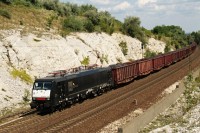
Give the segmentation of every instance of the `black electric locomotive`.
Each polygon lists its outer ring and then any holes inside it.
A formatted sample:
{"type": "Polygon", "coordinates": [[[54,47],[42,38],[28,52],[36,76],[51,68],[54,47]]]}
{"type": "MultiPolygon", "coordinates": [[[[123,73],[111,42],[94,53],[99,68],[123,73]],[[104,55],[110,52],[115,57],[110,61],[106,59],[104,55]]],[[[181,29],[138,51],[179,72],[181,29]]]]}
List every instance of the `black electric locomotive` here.
{"type": "Polygon", "coordinates": [[[69,104],[86,98],[92,95],[96,95],[101,93],[105,90],[103,89],[109,88],[113,85],[111,71],[110,67],[106,67],[108,68],[98,68],[87,70],[80,71],[75,73],[69,73],[64,75],[52,76],[47,77],[39,79],[36,79],[33,86],[32,97],[31,108],[36,108],[39,110],[47,108],[53,109],[63,107],[67,104],[69,104]]]}

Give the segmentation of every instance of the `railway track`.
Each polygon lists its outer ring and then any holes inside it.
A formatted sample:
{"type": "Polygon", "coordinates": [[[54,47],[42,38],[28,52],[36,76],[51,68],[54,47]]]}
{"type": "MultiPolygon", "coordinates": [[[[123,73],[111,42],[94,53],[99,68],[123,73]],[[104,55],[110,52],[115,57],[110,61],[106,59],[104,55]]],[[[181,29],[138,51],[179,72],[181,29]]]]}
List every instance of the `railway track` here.
{"type": "Polygon", "coordinates": [[[141,86],[135,89],[129,90],[129,92],[124,92],[126,93],[121,94],[113,99],[111,99],[107,102],[104,104],[96,106],[93,107],[93,109],[89,109],[86,111],[76,115],[76,116],[71,117],[71,118],[61,122],[59,124],[55,125],[51,128],[49,128],[46,130],[43,131],[46,132],[55,132],[57,131],[62,132],[66,132],[73,127],[73,125],[77,126],[80,122],[81,125],[82,121],[84,121],[88,119],[92,118],[99,114],[99,112],[107,110],[113,106],[114,105],[116,105],[124,101],[125,100],[130,98],[131,96],[144,90],[150,86],[150,85],[158,83],[160,80],[168,76],[177,71],[189,62],[186,62],[186,64],[184,64],[178,67],[172,71],[169,72],[162,75],[158,78],[149,82],[148,83],[141,86]]]}
{"type": "MultiPolygon", "coordinates": [[[[108,123],[118,118],[117,117],[106,119],[105,116],[106,112],[110,112],[114,110],[113,114],[118,115],[119,113],[119,117],[125,115],[124,110],[128,108],[131,110],[137,108],[141,104],[145,103],[145,98],[141,99],[140,96],[144,96],[145,92],[149,87],[160,83],[160,81],[164,80],[170,75],[177,72],[183,70],[179,68],[183,68],[186,65],[189,70],[188,62],[199,62],[199,59],[196,57],[200,57],[200,52],[195,52],[192,56],[190,60],[187,58],[182,61],[175,64],[166,69],[164,69],[157,73],[153,74],[149,76],[144,79],[136,81],[135,82],[114,91],[111,91],[101,96],[94,99],[87,100],[81,104],[72,107],[61,112],[56,112],[50,115],[46,115],[42,116],[38,115],[26,115],[20,119],[15,121],[16,122],[11,122],[0,127],[0,132],[94,132],[104,126],[108,123]],[[123,103],[125,105],[126,101],[130,107],[122,107],[123,103]],[[136,98],[138,105],[134,104],[136,98]],[[169,69],[173,69],[169,73],[169,69]],[[120,115],[120,109],[122,113],[120,115]],[[148,84],[143,84],[146,82],[148,84]]],[[[189,67],[194,68],[196,64],[194,63],[189,67]]],[[[110,117],[112,114],[108,113],[107,113],[110,117]]],[[[170,85],[165,84],[166,87],[170,85]]]]}
{"type": "Polygon", "coordinates": [[[110,108],[112,108],[112,106],[116,106],[121,103],[122,103],[128,99],[129,99],[134,95],[138,93],[140,93],[150,86],[150,85],[155,84],[159,84],[161,80],[178,71],[193,60],[185,60],[187,61],[183,64],[177,67],[176,68],[169,72],[159,76],[160,77],[155,79],[151,81],[150,81],[146,84],[140,86],[135,89],[130,90],[127,92],[121,93],[120,96],[118,96],[113,99],[109,100],[109,102],[106,102],[106,103],[96,107],[73,118],[72,118],[69,120],[64,121],[52,127],[47,129],[48,130],[44,130],[44,132],[64,132],[70,132],[70,129],[74,128],[73,123],[76,127],[82,124],[83,122],[93,118],[99,114],[100,112],[108,110],[110,108]]]}

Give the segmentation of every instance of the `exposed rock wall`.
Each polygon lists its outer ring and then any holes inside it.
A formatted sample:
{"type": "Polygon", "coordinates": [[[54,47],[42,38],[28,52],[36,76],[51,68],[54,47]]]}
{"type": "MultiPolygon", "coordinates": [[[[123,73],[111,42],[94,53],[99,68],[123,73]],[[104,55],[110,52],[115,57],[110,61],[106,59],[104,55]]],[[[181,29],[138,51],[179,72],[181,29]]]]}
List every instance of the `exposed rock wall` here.
{"type": "MultiPolygon", "coordinates": [[[[100,66],[107,66],[111,64],[115,64],[120,61],[125,62],[129,60],[136,60],[142,58],[141,42],[137,39],[126,36],[119,33],[115,33],[111,36],[107,34],[103,33],[74,33],[67,36],[65,38],[58,35],[54,35],[50,33],[43,33],[39,35],[34,34],[30,33],[23,35],[20,30],[1,30],[0,33],[0,104],[1,102],[0,110],[6,107],[14,106],[20,102],[22,102],[22,98],[24,94],[25,89],[28,89],[31,93],[32,84],[27,84],[18,78],[15,79],[10,73],[14,68],[24,70],[34,79],[36,77],[44,77],[50,72],[58,70],[68,69],[74,67],[81,66],[81,61],[88,56],[90,60],[90,64],[97,64],[100,66]],[[118,44],[123,41],[127,43],[128,52],[126,56],[123,54],[119,45],[118,44]]],[[[149,46],[153,45],[155,47],[151,49],[159,52],[163,52],[165,47],[164,43],[151,39],[149,40],[149,46]],[[156,49],[158,45],[160,48],[156,49]]]]}

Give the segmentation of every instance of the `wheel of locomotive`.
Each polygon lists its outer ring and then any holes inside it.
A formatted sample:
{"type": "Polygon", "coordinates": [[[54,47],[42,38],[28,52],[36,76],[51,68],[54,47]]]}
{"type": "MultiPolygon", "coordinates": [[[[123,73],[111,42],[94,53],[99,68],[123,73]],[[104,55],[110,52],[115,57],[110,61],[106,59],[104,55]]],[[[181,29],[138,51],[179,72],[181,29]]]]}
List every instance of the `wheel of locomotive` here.
{"type": "Polygon", "coordinates": [[[66,105],[65,104],[65,102],[61,102],[58,109],[59,109],[59,111],[65,110],[64,109],[66,105]]]}
{"type": "Polygon", "coordinates": [[[50,114],[51,113],[55,112],[55,107],[51,106],[49,109],[50,114]]]}
{"type": "Polygon", "coordinates": [[[62,102],[62,109],[64,109],[67,105],[67,103],[66,102],[62,102]]]}
{"type": "Polygon", "coordinates": [[[86,99],[86,95],[82,94],[80,96],[80,101],[82,102],[86,99]]]}
{"type": "Polygon", "coordinates": [[[100,88],[100,89],[97,90],[97,94],[98,96],[102,95],[103,91],[104,90],[100,88]]]}

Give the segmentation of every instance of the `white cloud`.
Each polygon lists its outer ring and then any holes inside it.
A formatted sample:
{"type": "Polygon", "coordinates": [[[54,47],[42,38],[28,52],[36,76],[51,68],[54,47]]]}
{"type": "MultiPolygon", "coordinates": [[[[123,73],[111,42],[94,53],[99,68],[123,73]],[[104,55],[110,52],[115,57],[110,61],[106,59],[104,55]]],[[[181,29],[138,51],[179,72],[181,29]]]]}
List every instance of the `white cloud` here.
{"type": "Polygon", "coordinates": [[[114,9],[115,11],[118,10],[116,11],[121,10],[125,10],[131,7],[131,4],[126,1],[123,2],[115,6],[114,9]]]}
{"type": "Polygon", "coordinates": [[[93,3],[95,3],[103,5],[107,5],[111,3],[111,0],[89,0],[93,3]]]}
{"type": "Polygon", "coordinates": [[[145,5],[157,2],[157,0],[138,0],[138,6],[141,7],[145,6],[145,5]]]}

